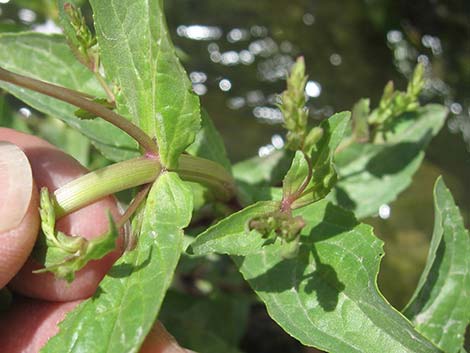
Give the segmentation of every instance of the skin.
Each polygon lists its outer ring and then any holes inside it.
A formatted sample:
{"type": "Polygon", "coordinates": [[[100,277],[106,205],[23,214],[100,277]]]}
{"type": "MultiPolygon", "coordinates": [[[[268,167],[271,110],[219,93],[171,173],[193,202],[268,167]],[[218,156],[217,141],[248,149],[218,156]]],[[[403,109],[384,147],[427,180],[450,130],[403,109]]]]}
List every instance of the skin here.
{"type": "MultiPolygon", "coordinates": [[[[42,139],[5,128],[0,128],[0,141],[8,141],[0,145],[0,288],[6,286],[23,296],[15,296],[14,301],[7,311],[0,314],[0,346],[4,352],[12,353],[21,352],[36,353],[58,330],[57,324],[82,300],[92,295],[103,277],[122,252],[122,239],[118,241],[114,252],[97,261],[93,261],[76,274],[76,280],[70,284],[57,279],[51,274],[31,274],[32,270],[39,268],[38,264],[29,256],[36,240],[40,224],[38,209],[38,191],[40,187],[46,186],[52,191],[88,171],[75,160],[42,139]]],[[[120,215],[114,197],[106,197],[59,220],[56,227],[66,234],[78,234],[87,238],[93,238],[108,230],[107,210],[116,218],[120,215]]],[[[141,353],[165,353],[188,352],[177,345],[176,341],[169,335],[161,324],[157,323],[142,346],[141,353]]]]}

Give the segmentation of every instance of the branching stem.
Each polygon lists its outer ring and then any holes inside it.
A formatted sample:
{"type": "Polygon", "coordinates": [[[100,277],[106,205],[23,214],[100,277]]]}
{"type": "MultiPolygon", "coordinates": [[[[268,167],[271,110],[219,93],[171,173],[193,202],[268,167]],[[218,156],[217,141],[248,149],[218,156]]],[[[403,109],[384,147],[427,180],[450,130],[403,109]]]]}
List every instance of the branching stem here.
{"type": "MultiPolygon", "coordinates": [[[[158,159],[146,156],[143,156],[114,164],[99,170],[93,171],[74,180],[58,189],[54,192],[55,206],[55,211],[58,218],[62,217],[95,201],[105,196],[134,187],[154,182],[163,169],[158,159]]],[[[235,184],[232,177],[223,167],[212,161],[187,155],[181,155],[178,168],[173,171],[179,174],[183,180],[200,183],[209,187],[217,199],[221,201],[229,201],[235,196],[235,184]]]]}

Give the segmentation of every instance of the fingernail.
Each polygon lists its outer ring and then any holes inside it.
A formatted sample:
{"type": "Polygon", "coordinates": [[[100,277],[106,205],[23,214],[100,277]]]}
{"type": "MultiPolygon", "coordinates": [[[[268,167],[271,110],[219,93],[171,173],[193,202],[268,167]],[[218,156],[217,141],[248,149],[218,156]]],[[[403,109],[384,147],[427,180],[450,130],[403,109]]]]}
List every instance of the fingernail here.
{"type": "Polygon", "coordinates": [[[14,144],[8,142],[0,141],[0,233],[4,232],[17,227],[21,222],[25,215],[30,203],[33,186],[33,181],[31,168],[28,159],[22,150],[14,144]]]}

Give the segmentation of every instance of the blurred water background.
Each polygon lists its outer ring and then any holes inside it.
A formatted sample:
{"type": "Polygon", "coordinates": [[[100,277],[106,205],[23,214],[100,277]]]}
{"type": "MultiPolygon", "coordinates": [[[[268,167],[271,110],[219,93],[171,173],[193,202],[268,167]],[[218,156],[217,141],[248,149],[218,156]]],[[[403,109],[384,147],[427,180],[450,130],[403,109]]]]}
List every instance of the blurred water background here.
{"type": "MultiPolygon", "coordinates": [[[[289,0],[174,0],[166,2],[167,16],[172,36],[197,93],[223,136],[231,159],[235,162],[255,155],[266,155],[283,146],[282,116],[274,104],[277,94],[284,90],[286,73],[298,55],[305,56],[309,78],[306,90],[312,123],[335,112],[350,109],[360,97],[371,97],[373,107],[377,103],[388,80],[393,80],[398,88],[404,88],[417,61],[425,64],[427,82],[422,97],[423,103],[436,102],[446,105],[450,112],[446,125],[429,147],[425,161],[414,179],[412,186],[401,195],[397,201],[381,207],[379,216],[365,220],[375,227],[377,235],[385,240],[385,257],[382,265],[379,283],[387,299],[399,308],[405,304],[414,288],[425,261],[433,224],[432,188],[436,177],[441,174],[452,191],[468,225],[470,220],[470,2],[466,0],[289,0]]],[[[57,31],[52,19],[56,16],[54,1],[0,0],[0,32],[29,29],[43,31],[57,31]]],[[[18,104],[18,116],[25,118],[32,114],[28,109],[18,104]]]]}

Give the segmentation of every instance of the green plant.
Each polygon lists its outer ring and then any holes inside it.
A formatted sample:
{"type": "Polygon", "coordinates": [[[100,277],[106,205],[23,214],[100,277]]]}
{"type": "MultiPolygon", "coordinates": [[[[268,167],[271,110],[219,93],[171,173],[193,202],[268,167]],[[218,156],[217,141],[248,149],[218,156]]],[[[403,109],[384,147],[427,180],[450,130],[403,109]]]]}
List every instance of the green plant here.
{"type": "MultiPolygon", "coordinates": [[[[77,179],[50,194],[42,191],[41,214],[44,235],[36,255],[44,261],[45,269],[72,282],[74,273],[92,259],[100,258],[111,250],[119,228],[131,218],[135,245],[122,256],[101,283],[99,293],[78,306],[61,324],[60,334],[51,339],[42,352],[130,352],[138,349],[157,317],[178,265],[191,267],[191,262],[216,261],[213,254],[230,256],[243,277],[266,306],[271,317],[288,333],[304,344],[333,352],[461,352],[469,308],[470,240],[458,210],[441,178],[435,185],[435,227],[428,262],[417,289],[402,315],[381,296],[376,284],[383,243],[374,236],[371,227],[356,220],[375,213],[381,204],[392,201],[406,188],[423,159],[426,146],[443,125],[447,111],[440,105],[419,106],[418,96],[423,84],[423,69],[419,64],[405,92],[396,91],[389,83],[377,108],[371,110],[367,99],[360,100],[350,112],[337,113],[317,126],[310,126],[305,109],[305,67],[302,57],[296,61],[279,104],[287,131],[286,149],[266,158],[255,158],[230,166],[222,142],[208,115],[201,109],[167,33],[161,1],[92,0],[96,37],[87,27],[75,5],[59,0],[60,18],[66,37],[29,33],[1,34],[0,71],[1,87],[43,113],[62,120],[82,133],[112,164],[77,179]],[[61,217],[105,195],[136,187],[136,194],[121,220],[110,221],[110,231],[92,244],[79,237],[69,238],[54,230],[55,217],[61,217]],[[195,220],[208,216],[210,225],[203,230],[195,220]]],[[[232,346],[239,328],[232,328],[233,336],[225,337],[213,326],[211,333],[198,326],[208,352],[238,351],[232,346]]],[[[205,298],[196,300],[193,311],[236,305],[215,290],[205,298]]],[[[191,332],[183,332],[181,338],[196,349],[200,347],[191,332]]],[[[176,308],[183,306],[173,292],[166,301],[176,308]]],[[[247,299],[237,301],[237,305],[246,305],[247,299]]]]}

